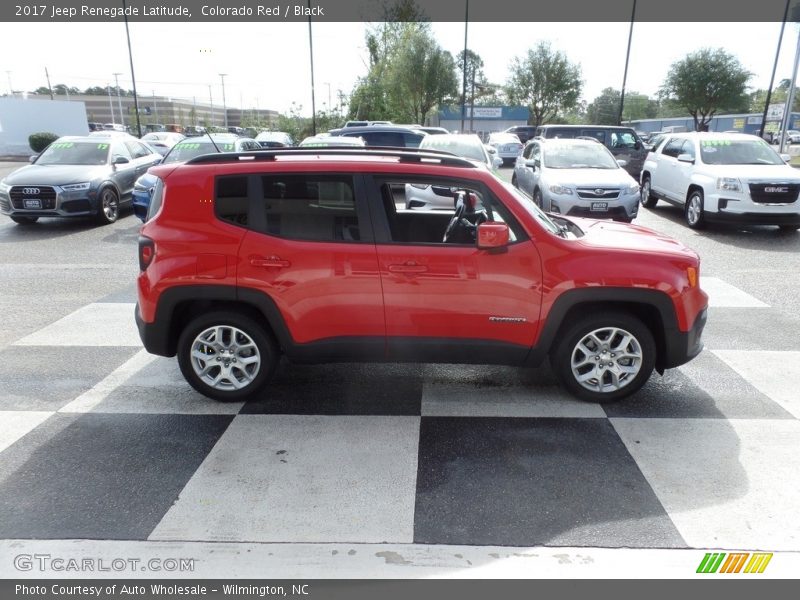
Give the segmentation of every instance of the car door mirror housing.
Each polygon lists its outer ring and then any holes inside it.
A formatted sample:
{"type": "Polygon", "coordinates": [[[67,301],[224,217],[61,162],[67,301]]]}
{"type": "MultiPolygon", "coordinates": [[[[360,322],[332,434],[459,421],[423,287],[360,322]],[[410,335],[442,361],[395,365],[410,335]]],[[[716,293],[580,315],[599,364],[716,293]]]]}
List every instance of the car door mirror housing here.
{"type": "Polygon", "coordinates": [[[619,166],[620,167],[624,167],[627,165],[627,161],[625,160],[619,159],[621,160],[616,160],[616,161],[619,166]]]}
{"type": "Polygon", "coordinates": [[[694,160],[693,156],[687,153],[683,153],[683,154],[678,155],[677,160],[680,162],[688,163],[690,164],[694,164],[695,160],[694,160]]]}
{"type": "Polygon", "coordinates": [[[537,168],[540,166],[540,161],[536,159],[529,159],[524,162],[525,166],[529,167],[535,170],[537,168]]]}
{"type": "Polygon", "coordinates": [[[494,156],[492,160],[493,166],[493,168],[497,169],[500,168],[503,164],[503,159],[497,156],[494,156]]]}
{"type": "Polygon", "coordinates": [[[130,162],[126,157],[122,156],[114,156],[112,164],[117,165],[122,164],[126,164],[130,162]]]}
{"type": "Polygon", "coordinates": [[[789,154],[780,154],[781,159],[782,159],[784,162],[789,163],[791,159],[791,155],[789,154]]]}
{"type": "Polygon", "coordinates": [[[39,155],[37,154],[33,155],[32,154],[29,158],[29,161],[32,165],[37,160],[39,155]]]}
{"type": "Polygon", "coordinates": [[[476,244],[479,249],[491,249],[502,248],[508,245],[509,239],[509,229],[507,223],[495,222],[486,222],[480,224],[477,229],[476,244]]]}

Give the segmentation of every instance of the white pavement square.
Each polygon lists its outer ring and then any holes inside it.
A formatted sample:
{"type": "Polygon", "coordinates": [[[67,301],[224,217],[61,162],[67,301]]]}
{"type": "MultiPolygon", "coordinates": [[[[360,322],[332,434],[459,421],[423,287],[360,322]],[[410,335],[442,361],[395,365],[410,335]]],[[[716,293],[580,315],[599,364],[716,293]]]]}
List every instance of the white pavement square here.
{"type": "Polygon", "coordinates": [[[17,341],[14,345],[45,346],[130,346],[141,347],[141,342],[134,319],[134,303],[91,303],[55,322],[17,341]]]}
{"type": "Polygon", "coordinates": [[[800,422],[787,420],[649,419],[615,419],[612,423],[681,535],[691,548],[736,548],[754,550],[800,550],[800,474],[797,451],[800,434],[800,422]]]}
{"type": "Polygon", "coordinates": [[[800,418],[800,393],[797,388],[800,380],[800,351],[756,351],[714,350],[713,352],[752,385],[782,407],[796,418],[800,418]]]}
{"type": "Polygon", "coordinates": [[[186,540],[288,542],[321,542],[330,541],[374,543],[408,543],[413,541],[413,532],[419,428],[419,417],[238,415],[229,427],[150,536],[150,540],[186,540]]]}
{"type": "Polygon", "coordinates": [[[742,308],[769,308],[769,305],[748,294],[740,289],[716,277],[711,277],[701,276],[700,287],[709,295],[709,307],[742,308]]]}
{"type": "Polygon", "coordinates": [[[0,411],[0,452],[27,434],[32,430],[51,416],[54,412],[38,411],[0,411]]]}

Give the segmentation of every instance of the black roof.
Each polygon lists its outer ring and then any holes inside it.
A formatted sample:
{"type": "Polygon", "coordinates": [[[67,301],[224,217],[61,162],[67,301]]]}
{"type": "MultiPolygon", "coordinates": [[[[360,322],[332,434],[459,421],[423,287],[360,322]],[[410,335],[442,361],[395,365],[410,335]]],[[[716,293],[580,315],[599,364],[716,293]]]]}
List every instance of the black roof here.
{"type": "Polygon", "coordinates": [[[428,134],[418,129],[414,129],[407,127],[392,125],[369,125],[367,126],[353,126],[336,129],[329,131],[330,135],[334,136],[349,135],[356,135],[362,133],[388,132],[393,133],[413,133],[421,137],[428,134]]]}

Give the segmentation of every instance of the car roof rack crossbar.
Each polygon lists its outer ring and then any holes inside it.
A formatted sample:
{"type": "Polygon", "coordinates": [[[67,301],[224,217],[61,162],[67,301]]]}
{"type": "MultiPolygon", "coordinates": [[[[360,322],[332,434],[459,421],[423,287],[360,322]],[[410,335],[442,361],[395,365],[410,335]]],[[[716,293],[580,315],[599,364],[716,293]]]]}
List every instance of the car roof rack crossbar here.
{"type": "Polygon", "coordinates": [[[467,168],[476,168],[473,162],[445,151],[433,150],[402,149],[389,147],[346,147],[315,148],[289,147],[246,152],[213,153],[201,155],[190,159],[186,164],[222,163],[260,161],[273,161],[280,156],[314,155],[337,156],[379,156],[399,158],[401,163],[415,163],[434,162],[444,166],[449,166],[467,168]]]}

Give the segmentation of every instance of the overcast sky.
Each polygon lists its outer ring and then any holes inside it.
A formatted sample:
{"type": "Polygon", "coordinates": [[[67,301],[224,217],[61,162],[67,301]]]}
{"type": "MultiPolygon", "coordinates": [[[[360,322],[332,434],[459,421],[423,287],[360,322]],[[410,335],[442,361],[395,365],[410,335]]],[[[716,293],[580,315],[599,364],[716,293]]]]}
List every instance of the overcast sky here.
{"type": "MultiPolygon", "coordinates": [[[[307,23],[130,23],[138,92],[209,101],[209,84],[215,106],[223,101],[220,73],[224,73],[227,106],[270,108],[285,112],[294,101],[303,106],[303,112],[310,115],[310,70],[307,23]]],[[[48,68],[52,85],[63,83],[80,88],[113,83],[113,72],[120,72],[120,86],[131,87],[124,23],[0,23],[0,90],[7,93],[10,81],[15,91],[30,90],[46,84],[44,68],[48,68]]],[[[629,23],[469,23],[468,46],[484,59],[486,76],[492,83],[505,83],[511,58],[520,56],[540,40],[548,40],[582,68],[584,83],[583,99],[589,102],[605,87],[621,88],[629,23]]],[[[663,81],[671,63],[704,46],[722,47],[733,53],[754,76],[749,84],[755,88],[768,86],[781,23],[635,23],[627,89],[654,95],[663,81]]],[[[314,23],[313,32],[317,107],[336,101],[337,89],[349,94],[357,78],[366,73],[367,56],[363,23],[314,23]]],[[[464,47],[464,23],[433,23],[433,31],[443,47],[455,55],[464,47]]],[[[797,25],[787,25],[776,80],[790,78],[797,42],[797,25]]]]}

